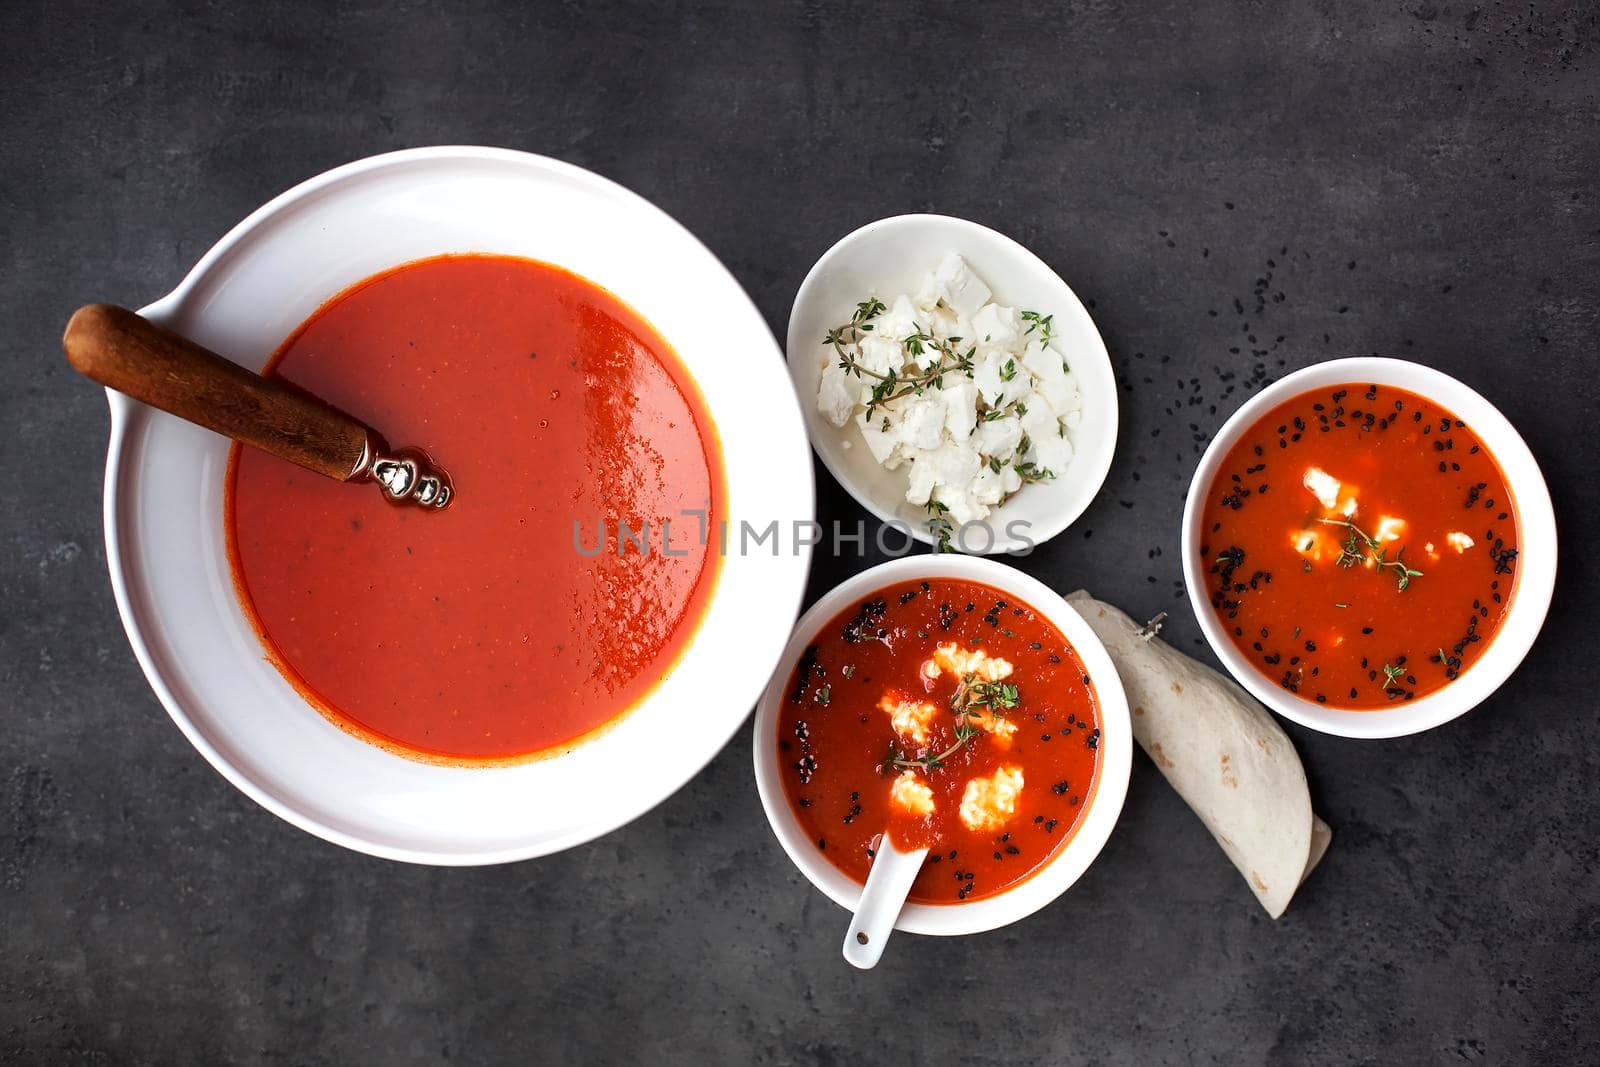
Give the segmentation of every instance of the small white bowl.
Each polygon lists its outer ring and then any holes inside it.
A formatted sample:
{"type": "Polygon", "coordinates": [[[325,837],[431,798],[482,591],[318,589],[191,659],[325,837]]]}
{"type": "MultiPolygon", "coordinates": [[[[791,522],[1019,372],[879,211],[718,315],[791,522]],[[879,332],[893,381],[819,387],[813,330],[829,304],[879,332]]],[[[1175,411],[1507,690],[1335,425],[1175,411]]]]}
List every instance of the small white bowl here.
{"type": "MultiPolygon", "coordinates": [[[[404,759],[342,731],[308,704],[270,663],[234,592],[226,551],[222,504],[229,443],[221,437],[110,392],[112,419],[103,511],[112,586],[132,647],[155,693],[195,748],[240,791],[296,826],[339,845],[391,859],[447,865],[507,862],[568,848],[624,824],[674,792],[721,750],[745,720],[786,640],[805,587],[810,550],[726,553],[714,592],[687,650],[667,677],[613,728],[558,756],[506,767],[436,766],[404,759]]],[[[223,237],[172,293],[142,310],[144,315],[254,369],[325,300],[366,276],[410,260],[450,252],[495,252],[553,262],[604,285],[647,318],[679,354],[704,396],[723,446],[730,523],[788,528],[813,516],[812,463],[774,337],[736,280],[691,233],[641,197],[582,168],[522,152],[476,147],[435,147],[379,155],[322,174],[273,199],[223,237]]]]}
{"type": "Polygon", "coordinates": [[[985,519],[993,535],[992,545],[975,529],[968,534],[966,547],[979,552],[1024,552],[1061,532],[1084,512],[1105,481],[1116,445],[1118,418],[1117,386],[1106,347],[1087,311],[1065,281],[1038,257],[1012,239],[978,223],[934,214],[907,214],[872,222],[841,239],[818,260],[798,289],[788,326],[787,357],[813,446],[830,472],[859,503],[884,522],[905,523],[920,542],[932,543],[926,510],[905,501],[907,471],[885,469],[875,462],[854,422],[835,428],[815,408],[821,374],[831,357],[822,340],[829,330],[849,320],[856,304],[871,294],[888,300],[901,293],[915,292],[923,276],[950,251],[958,252],[991,288],[997,302],[1054,315],[1055,342],[1079,380],[1083,401],[1082,423],[1068,434],[1076,453],[1068,469],[1052,481],[1029,484],[985,519]]]}
{"type": "Polygon", "coordinates": [[[1209,645],[1233,677],[1263,703],[1282,716],[1309,728],[1345,737],[1371,739],[1405,736],[1438,726],[1469,711],[1491,695],[1516,670],[1537,637],[1551,602],[1557,566],[1557,534],[1550,495],[1535,458],[1511,423],[1483,396],[1449,375],[1418,363],[1388,358],[1362,357],[1332,360],[1301,369],[1268,386],[1240,407],[1214,436],[1193,476],[1185,506],[1182,535],[1183,572],[1191,604],[1209,645]],[[1510,606],[1487,650],[1458,678],[1433,693],[1393,707],[1367,711],[1333,708],[1290,693],[1261,674],[1234,646],[1207,597],[1204,566],[1198,555],[1205,495],[1232,446],[1270,409],[1303,393],[1348,383],[1373,384],[1407,390],[1437,403],[1465,421],[1496,460],[1512,494],[1520,534],[1516,580],[1510,606]]]}
{"type": "Polygon", "coordinates": [[[1075,833],[1045,866],[1017,885],[994,896],[957,904],[906,903],[894,929],[920,934],[957,935],[981,932],[1012,923],[1044,907],[1073,885],[1101,851],[1118,819],[1126,795],[1134,741],[1125,691],[1110,657],[1092,629],[1058,593],[1017,569],[991,560],[955,554],[925,554],[892,560],[857,574],[829,591],[802,616],[758,707],[754,727],[754,765],[759,794],[771,827],[793,862],[814,886],[843,908],[853,911],[863,889],[824,857],[800,825],[784,793],[777,743],[777,720],[789,678],[804,649],[837,613],[876,591],[901,581],[935,577],[972,581],[990,586],[1031,607],[1058,629],[1079,655],[1097,693],[1101,734],[1096,782],[1075,833]]]}

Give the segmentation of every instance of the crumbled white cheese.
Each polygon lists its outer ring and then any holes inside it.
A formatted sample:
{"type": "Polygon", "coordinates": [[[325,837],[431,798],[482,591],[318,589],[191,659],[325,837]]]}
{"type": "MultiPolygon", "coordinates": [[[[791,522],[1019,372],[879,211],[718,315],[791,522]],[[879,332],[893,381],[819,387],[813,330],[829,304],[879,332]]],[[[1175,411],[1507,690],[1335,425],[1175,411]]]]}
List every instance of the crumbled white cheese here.
{"type": "Polygon", "coordinates": [[[1373,536],[1379,542],[1398,540],[1401,536],[1406,526],[1406,522],[1402,519],[1385,515],[1380,518],[1373,536]]]}
{"type": "MultiPolygon", "coordinates": [[[[991,300],[992,293],[988,286],[973,272],[959,254],[950,251],[941,261],[931,276],[941,299],[959,316],[969,319],[991,300]]],[[[923,289],[927,288],[928,282],[925,278],[923,289]]]]}
{"type": "Polygon", "coordinates": [[[893,470],[904,461],[899,456],[898,447],[900,443],[897,431],[890,428],[894,425],[885,411],[881,409],[870,420],[864,410],[857,414],[856,419],[863,438],[874,458],[879,464],[893,470]]]}
{"type": "Polygon", "coordinates": [[[925,665],[923,672],[936,679],[942,671],[948,671],[960,677],[971,675],[982,681],[993,682],[1005,679],[1013,673],[1013,665],[1005,659],[991,656],[983,649],[966,650],[954,642],[938,644],[930,661],[935,669],[930,672],[925,665]]]}
{"type": "Polygon", "coordinates": [[[983,401],[992,409],[1003,409],[1029,395],[1033,382],[1017,354],[1000,348],[982,352],[981,348],[975,359],[973,380],[983,401]]]}
{"type": "Polygon", "coordinates": [[[1027,483],[1063,476],[1075,453],[1069,432],[1081,425],[1083,401],[1078,381],[1053,343],[1051,317],[994,302],[992,292],[958,253],[950,252],[926,275],[914,293],[887,298],[874,315],[859,319],[839,352],[829,344],[816,400],[819,412],[832,424],[843,429],[853,417],[873,460],[888,469],[909,468],[906,500],[960,524],[981,520],[1027,483]]]}
{"type": "Polygon", "coordinates": [[[987,708],[982,708],[968,713],[968,721],[993,737],[1001,748],[1008,748],[1018,729],[1016,722],[987,708]]]}
{"type": "Polygon", "coordinates": [[[980,421],[975,432],[976,436],[975,447],[983,454],[998,458],[1003,462],[1011,458],[1022,439],[1023,431],[1020,418],[1014,415],[980,421]]]}
{"type": "Polygon", "coordinates": [[[925,816],[933,814],[935,810],[934,796],[930,787],[919,779],[913,770],[906,770],[894,779],[890,792],[891,803],[906,813],[917,816],[925,816]]]}
{"type": "MultiPolygon", "coordinates": [[[[872,339],[889,344],[902,345],[903,339],[921,331],[923,325],[918,320],[918,311],[908,296],[902,294],[889,301],[887,310],[878,316],[873,323],[872,339]]],[[[901,351],[901,362],[910,354],[901,351]]],[[[929,318],[924,312],[922,319],[929,318]]]]}
{"type": "Polygon", "coordinates": [[[941,398],[933,393],[920,396],[907,397],[900,423],[898,436],[901,443],[918,450],[933,450],[939,448],[944,439],[946,408],[941,398]]]}
{"type": "Polygon", "coordinates": [[[1464,532],[1458,531],[1452,531],[1446,534],[1446,542],[1459,553],[1463,553],[1475,543],[1472,537],[1464,532]]]}
{"type": "Polygon", "coordinates": [[[1342,482],[1318,467],[1307,467],[1303,474],[1302,483],[1316,498],[1325,509],[1332,510],[1337,509],[1342,482]]]}
{"type": "Polygon", "coordinates": [[[1022,331],[1022,321],[1016,309],[989,302],[972,316],[974,339],[982,349],[1007,353],[1013,353],[1022,331]]]}
{"type": "Polygon", "coordinates": [[[1073,455],[1073,449],[1069,439],[1065,436],[1059,421],[1042,396],[1035,392],[1027,395],[1021,420],[1021,425],[1029,446],[1023,456],[1024,468],[1047,472],[1052,475],[1065,470],[1073,455]]]}
{"type": "Polygon", "coordinates": [[[1313,529],[1299,529],[1290,531],[1290,540],[1294,550],[1307,559],[1313,561],[1321,561],[1323,557],[1323,551],[1324,539],[1318,531],[1313,529]]]}
{"type": "Polygon", "coordinates": [[[937,393],[946,406],[945,427],[950,436],[957,441],[965,440],[974,432],[977,421],[977,404],[978,392],[974,381],[958,376],[945,384],[937,393]]]}
{"type": "Polygon", "coordinates": [[[980,469],[973,486],[973,495],[980,504],[991,506],[997,505],[1022,486],[1021,477],[1013,466],[1003,466],[998,474],[991,467],[986,465],[980,469]]]}
{"type": "MultiPolygon", "coordinates": [[[[925,678],[936,679],[947,671],[961,678],[971,677],[979,682],[997,682],[1013,674],[1013,665],[1007,660],[990,656],[982,649],[967,650],[952,641],[936,646],[933,656],[923,663],[921,673],[925,678]]],[[[1009,745],[1018,728],[1015,722],[986,708],[969,710],[967,722],[990,734],[1004,747],[1009,745]]]]}
{"type": "MultiPolygon", "coordinates": [[[[899,341],[889,335],[875,335],[864,338],[858,346],[860,351],[859,362],[862,369],[878,374],[886,374],[891,370],[898,370],[904,359],[904,351],[899,341]]],[[[864,387],[870,390],[870,384],[864,387]]]]}
{"type": "Polygon", "coordinates": [[[878,708],[890,716],[891,727],[902,739],[915,745],[927,745],[930,735],[930,729],[939,712],[937,707],[930,702],[912,700],[899,694],[885,694],[879,701],[878,708]]]}
{"type": "Polygon", "coordinates": [[[818,409],[835,427],[843,427],[848,421],[857,404],[858,390],[836,360],[824,368],[819,389],[818,409]]]}
{"type": "Polygon", "coordinates": [[[992,776],[973,778],[966,783],[958,814],[965,826],[974,831],[994,831],[1003,826],[1015,812],[1024,781],[1020,767],[1008,766],[999,769],[992,776]]]}
{"type": "Polygon", "coordinates": [[[972,494],[972,486],[982,466],[981,454],[967,441],[947,440],[936,449],[918,451],[912,456],[911,471],[906,498],[911,503],[924,505],[935,498],[949,509],[952,517],[958,522],[974,521],[985,516],[987,509],[978,515],[976,501],[972,494]]]}

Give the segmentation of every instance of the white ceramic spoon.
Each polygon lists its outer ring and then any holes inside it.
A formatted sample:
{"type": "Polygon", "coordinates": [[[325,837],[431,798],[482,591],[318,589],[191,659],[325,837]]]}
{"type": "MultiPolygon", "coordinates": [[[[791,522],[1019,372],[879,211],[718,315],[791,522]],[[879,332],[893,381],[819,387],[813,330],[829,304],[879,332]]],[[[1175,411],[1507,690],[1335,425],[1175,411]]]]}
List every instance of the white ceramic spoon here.
{"type": "Polygon", "coordinates": [[[927,848],[907,852],[893,846],[886,833],[881,839],[875,858],[845,937],[842,954],[850,964],[861,969],[871,969],[878,962],[915,879],[928,854],[927,848]]]}

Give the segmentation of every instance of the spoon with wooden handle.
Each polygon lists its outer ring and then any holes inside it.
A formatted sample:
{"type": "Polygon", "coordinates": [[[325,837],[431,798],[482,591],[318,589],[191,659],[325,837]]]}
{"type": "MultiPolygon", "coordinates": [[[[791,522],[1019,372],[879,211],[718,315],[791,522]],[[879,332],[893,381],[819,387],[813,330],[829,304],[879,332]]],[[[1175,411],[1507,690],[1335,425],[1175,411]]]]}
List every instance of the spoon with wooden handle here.
{"type": "Polygon", "coordinates": [[[100,384],[176,416],[330,478],[345,482],[376,481],[388,500],[442,510],[454,496],[449,477],[419,448],[390,449],[376,430],[288,382],[255,373],[122,307],[93,303],[77,310],[69,321],[62,342],[67,359],[77,371],[100,384]]]}

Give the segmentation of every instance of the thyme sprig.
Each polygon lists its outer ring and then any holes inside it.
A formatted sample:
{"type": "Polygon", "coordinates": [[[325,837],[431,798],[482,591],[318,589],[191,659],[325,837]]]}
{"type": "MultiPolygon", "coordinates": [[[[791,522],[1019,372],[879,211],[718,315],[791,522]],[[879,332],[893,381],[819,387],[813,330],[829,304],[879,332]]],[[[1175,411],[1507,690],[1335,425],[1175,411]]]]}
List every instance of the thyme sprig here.
{"type": "Polygon", "coordinates": [[[953,744],[943,752],[918,758],[910,757],[892,739],[881,768],[887,773],[894,768],[921,768],[925,773],[939,768],[944,762],[972,741],[982,731],[973,721],[982,719],[986,713],[998,717],[1020,705],[1020,693],[1017,685],[996,681],[980,681],[974,673],[963,676],[951,699],[951,710],[956,719],[953,744]]]}
{"type": "Polygon", "coordinates": [[[1031,461],[1019,461],[1014,465],[1023,484],[1053,480],[1055,475],[1050,469],[1042,467],[1031,461]]]}
{"type": "Polygon", "coordinates": [[[919,394],[927,387],[942,387],[944,374],[961,373],[973,376],[976,345],[969,345],[964,351],[959,348],[962,337],[937,338],[921,330],[899,340],[902,348],[913,357],[923,358],[931,349],[939,358],[925,369],[908,373],[901,368],[880,372],[861,365],[858,346],[865,336],[876,328],[873,320],[887,308],[879,299],[872,298],[858,304],[849,322],[826,332],[824,343],[832,346],[839,358],[839,366],[848,374],[875,379],[865,413],[870,420],[877,407],[910,395],[919,394]]]}
{"type": "Polygon", "coordinates": [[[948,513],[948,507],[931,496],[925,507],[929,514],[927,525],[930,532],[935,538],[935,552],[940,553],[950,553],[956,551],[952,543],[954,527],[948,513]]]}
{"type": "Polygon", "coordinates": [[[1025,310],[1020,313],[1021,319],[1029,324],[1023,334],[1028,335],[1038,332],[1040,343],[1048,346],[1053,337],[1053,314],[1043,315],[1036,311],[1025,310]]]}
{"type": "Polygon", "coordinates": [[[1422,576],[1423,572],[1412,568],[1403,561],[1404,545],[1397,549],[1392,559],[1388,557],[1388,549],[1377,539],[1366,533],[1348,519],[1318,518],[1318,523],[1343,527],[1347,530],[1346,538],[1341,547],[1341,553],[1336,562],[1341,567],[1348,568],[1367,562],[1369,558],[1380,570],[1391,569],[1396,573],[1398,591],[1407,590],[1412,578],[1422,576]]]}

